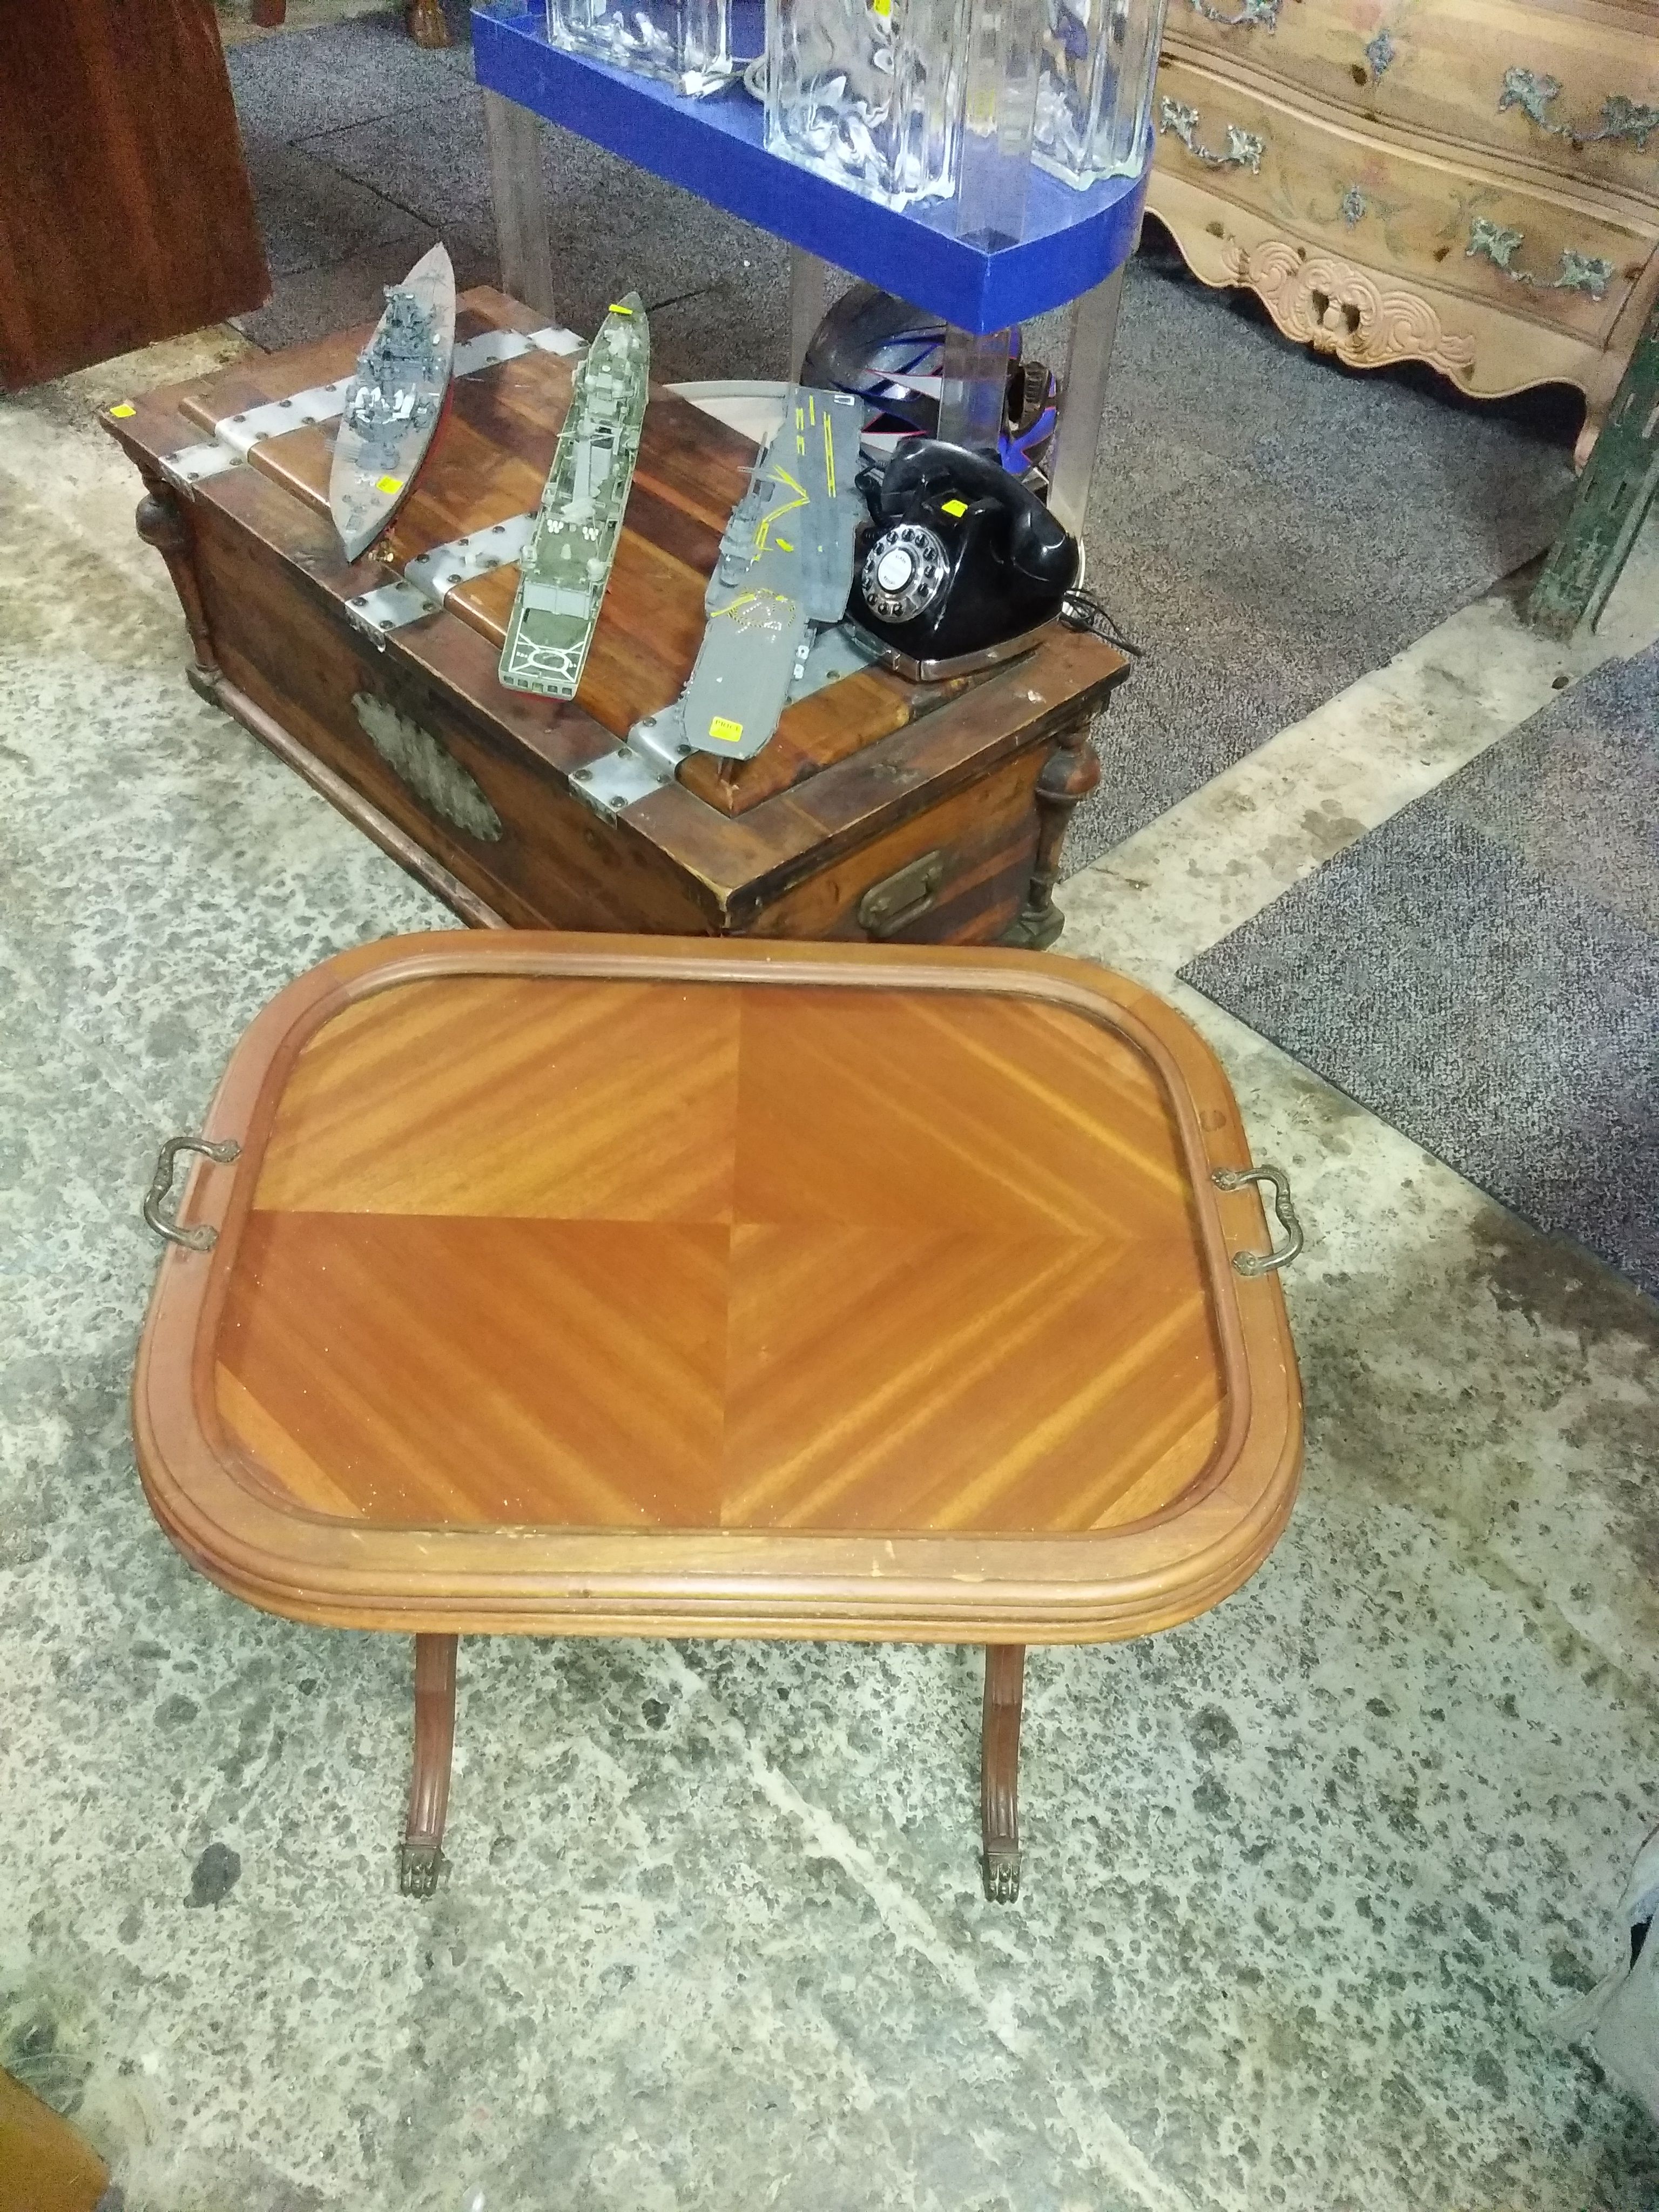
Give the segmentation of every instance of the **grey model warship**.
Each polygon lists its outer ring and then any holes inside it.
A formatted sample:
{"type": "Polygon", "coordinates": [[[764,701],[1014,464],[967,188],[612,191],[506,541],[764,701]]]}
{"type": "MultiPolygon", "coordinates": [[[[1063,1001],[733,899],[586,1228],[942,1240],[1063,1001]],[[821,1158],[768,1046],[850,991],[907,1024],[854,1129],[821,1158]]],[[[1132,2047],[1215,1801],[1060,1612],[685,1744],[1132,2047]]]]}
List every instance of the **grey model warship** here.
{"type": "Polygon", "coordinates": [[[648,392],[649,331],[642,301],[632,292],[612,307],[574,379],[571,399],[542,498],[534,533],[522,558],[520,582],[505,636],[499,672],[501,683],[508,689],[562,699],[574,699],[580,684],[611,573],[637,457],[648,392]]]}
{"type": "Polygon", "coordinates": [[[346,395],[331,471],[329,504],[348,559],[356,560],[386,527],[414,482],[442,413],[453,366],[456,312],[454,276],[448,252],[440,243],[417,262],[400,285],[386,288],[386,311],[358,361],[346,395]]]}
{"type": "Polygon", "coordinates": [[[755,464],[748,486],[728,520],[705,599],[708,623],[695,665],[678,706],[688,747],[734,761],[750,757],[769,740],[795,682],[805,672],[815,627],[841,622],[853,580],[855,532],[866,509],[857,486],[862,410],[853,395],[792,386],[786,398],[783,422],[755,464]]]}

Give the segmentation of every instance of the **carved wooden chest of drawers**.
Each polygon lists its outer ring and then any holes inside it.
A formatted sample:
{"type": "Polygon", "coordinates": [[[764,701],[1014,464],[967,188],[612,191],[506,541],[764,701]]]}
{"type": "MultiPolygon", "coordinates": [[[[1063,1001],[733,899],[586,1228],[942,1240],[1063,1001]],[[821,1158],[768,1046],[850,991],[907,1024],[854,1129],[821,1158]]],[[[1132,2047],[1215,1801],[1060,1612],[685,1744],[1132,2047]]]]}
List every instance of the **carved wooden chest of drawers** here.
{"type": "Polygon", "coordinates": [[[1255,289],[1285,332],[1361,368],[1411,357],[1427,361],[1473,395],[1490,397],[1553,380],[1578,386],[1589,407],[1582,452],[1593,440],[1659,286],[1659,0],[1172,0],[1154,112],[1158,149],[1148,202],[1204,282],[1255,289]]]}

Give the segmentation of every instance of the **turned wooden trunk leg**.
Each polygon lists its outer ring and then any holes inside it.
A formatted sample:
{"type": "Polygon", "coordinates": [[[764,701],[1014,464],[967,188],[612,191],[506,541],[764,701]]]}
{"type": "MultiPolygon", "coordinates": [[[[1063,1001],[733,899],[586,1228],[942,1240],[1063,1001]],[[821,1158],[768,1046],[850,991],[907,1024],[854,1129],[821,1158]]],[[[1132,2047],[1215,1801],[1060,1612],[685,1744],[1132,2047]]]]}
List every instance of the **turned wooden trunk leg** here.
{"type": "Polygon", "coordinates": [[[451,42],[448,29],[439,0],[408,0],[407,21],[410,33],[417,45],[428,48],[447,47],[451,42]]]}
{"type": "Polygon", "coordinates": [[[1002,943],[1032,950],[1048,949],[1060,935],[1064,925],[1064,913],[1053,902],[1066,836],[1073,808],[1100,782],[1101,765],[1088,739],[1087,723],[1081,721],[1059,737],[1037,779],[1034,794],[1039,824],[1034,865],[1023,909],[1003,933],[1002,943]]]}
{"type": "Polygon", "coordinates": [[[161,476],[144,471],[146,493],[137,509],[136,524],[140,538],[162,556],[180,603],[191,643],[193,659],[185,672],[192,688],[210,702],[217,705],[216,688],[221,678],[194,562],[191,534],[177,494],[161,476]]]}
{"type": "Polygon", "coordinates": [[[1018,1820],[1018,1779],[1025,1652],[1023,1646],[988,1645],[985,1649],[985,1677],[982,1728],[981,1802],[985,1895],[992,1901],[1012,1901],[1018,1897],[1021,1874],[1018,1820]]]}
{"type": "Polygon", "coordinates": [[[405,1832],[400,1855],[400,1889],[405,1895],[434,1895],[444,1859],[441,1848],[447,1809],[454,1733],[458,1636],[419,1634],[415,1637],[415,1712],[414,1756],[405,1832]]]}

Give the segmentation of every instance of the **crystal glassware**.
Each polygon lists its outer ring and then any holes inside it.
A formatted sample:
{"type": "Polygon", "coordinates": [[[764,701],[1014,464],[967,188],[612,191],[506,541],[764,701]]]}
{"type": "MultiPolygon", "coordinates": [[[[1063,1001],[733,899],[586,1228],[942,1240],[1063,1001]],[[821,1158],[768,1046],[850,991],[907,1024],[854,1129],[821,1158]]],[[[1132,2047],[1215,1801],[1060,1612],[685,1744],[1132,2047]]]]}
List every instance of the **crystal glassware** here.
{"type": "Polygon", "coordinates": [[[586,57],[660,79],[684,94],[699,95],[717,91],[732,81],[735,71],[732,58],[729,0],[548,0],[547,22],[549,42],[586,57]]]}
{"type": "Polygon", "coordinates": [[[1107,178],[1137,176],[1146,157],[1146,131],[1165,11],[1165,0],[1045,0],[1048,19],[1040,64],[1034,137],[1034,158],[1040,167],[1081,190],[1107,178]]]}
{"type": "Polygon", "coordinates": [[[774,152],[896,209],[955,193],[961,155],[963,66],[969,0],[766,0],[766,144],[774,152]]]}

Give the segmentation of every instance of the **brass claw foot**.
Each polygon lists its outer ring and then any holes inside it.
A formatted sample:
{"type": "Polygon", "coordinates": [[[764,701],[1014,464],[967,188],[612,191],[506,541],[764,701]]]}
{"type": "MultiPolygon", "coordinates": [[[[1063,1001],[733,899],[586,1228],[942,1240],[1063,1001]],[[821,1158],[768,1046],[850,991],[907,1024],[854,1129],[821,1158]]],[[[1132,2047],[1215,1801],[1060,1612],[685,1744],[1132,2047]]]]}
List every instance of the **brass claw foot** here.
{"type": "Polygon", "coordinates": [[[399,1848],[399,1891],[405,1896],[428,1898],[435,1894],[441,1870],[447,1865],[439,1844],[431,1840],[404,1838],[399,1848]]]}
{"type": "Polygon", "coordinates": [[[993,1903],[1012,1903],[1019,1895],[1021,1860],[1018,1849],[987,1849],[983,1856],[983,1876],[986,1899],[993,1903]]]}

